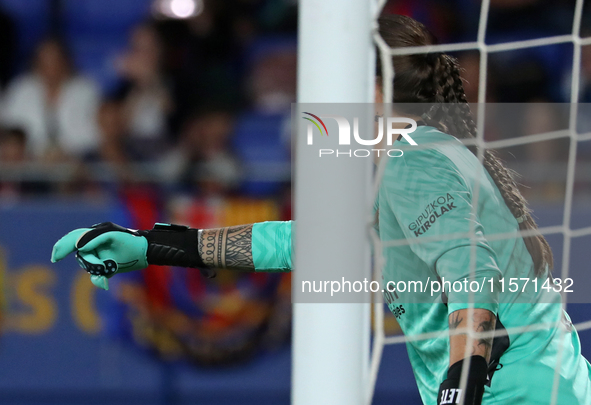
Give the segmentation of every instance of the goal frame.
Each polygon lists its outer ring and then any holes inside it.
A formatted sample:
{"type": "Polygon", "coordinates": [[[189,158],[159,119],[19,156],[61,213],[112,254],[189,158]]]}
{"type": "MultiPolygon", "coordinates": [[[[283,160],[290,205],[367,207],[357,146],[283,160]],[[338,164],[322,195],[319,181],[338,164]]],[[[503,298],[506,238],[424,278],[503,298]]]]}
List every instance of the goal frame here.
{"type": "MultiPolygon", "coordinates": [[[[365,276],[370,279],[371,268],[369,240],[367,236],[367,211],[371,187],[371,159],[351,159],[348,165],[322,165],[319,159],[311,158],[312,148],[307,148],[296,138],[295,191],[295,218],[297,222],[295,241],[295,268],[292,278],[293,289],[325,268],[343,266],[362,268],[365,276]]],[[[292,405],[357,405],[365,403],[369,387],[370,303],[293,303],[292,405]]],[[[372,36],[375,18],[372,8],[375,2],[366,0],[300,0],[299,5],[298,59],[298,103],[370,103],[374,102],[375,74],[375,53],[372,36]]]]}

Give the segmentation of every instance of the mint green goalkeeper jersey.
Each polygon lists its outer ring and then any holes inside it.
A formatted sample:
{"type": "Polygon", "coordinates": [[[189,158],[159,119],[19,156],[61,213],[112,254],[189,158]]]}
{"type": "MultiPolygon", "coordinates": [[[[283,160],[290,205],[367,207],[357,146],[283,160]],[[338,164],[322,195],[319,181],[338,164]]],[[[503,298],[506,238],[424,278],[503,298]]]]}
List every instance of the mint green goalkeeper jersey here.
{"type": "Polygon", "coordinates": [[[497,187],[474,155],[458,140],[431,127],[419,126],[412,136],[419,146],[411,146],[404,140],[395,142],[394,147],[405,151],[402,157],[388,158],[379,191],[377,202],[379,235],[384,246],[385,265],[383,271],[384,288],[400,287],[394,292],[385,292],[385,299],[409,341],[406,346],[423,402],[427,405],[435,405],[439,386],[446,377],[449,359],[448,313],[474,305],[492,311],[508,331],[510,346],[500,358],[498,367],[485,391],[483,404],[550,404],[556,368],[559,373],[558,404],[591,404],[590,365],[581,355],[578,335],[561,306],[561,296],[554,291],[542,288],[548,274],[536,278],[531,257],[521,237],[502,235],[519,231],[518,223],[507,207],[497,187]],[[528,278],[527,286],[522,279],[517,292],[508,292],[510,278],[528,278]],[[436,290],[435,282],[447,281],[444,294],[436,290]],[[422,334],[431,334],[425,339],[414,340],[422,334]],[[530,329],[516,331],[519,326],[530,329]],[[501,291],[503,278],[505,291],[501,291]]]}

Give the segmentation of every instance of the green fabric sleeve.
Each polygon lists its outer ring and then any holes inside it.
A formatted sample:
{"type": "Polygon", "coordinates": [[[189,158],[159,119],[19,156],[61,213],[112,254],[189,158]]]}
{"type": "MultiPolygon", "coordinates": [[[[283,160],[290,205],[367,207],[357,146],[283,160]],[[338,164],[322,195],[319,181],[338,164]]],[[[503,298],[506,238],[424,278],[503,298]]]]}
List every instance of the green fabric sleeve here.
{"type": "Polygon", "coordinates": [[[489,285],[473,293],[464,288],[459,291],[450,290],[446,287],[450,313],[456,310],[469,307],[472,302],[476,308],[486,309],[496,314],[498,310],[500,285],[498,281],[502,275],[498,267],[495,253],[486,239],[484,228],[478,215],[473,216],[472,190],[459,170],[446,155],[434,149],[405,152],[403,161],[390,165],[384,176],[384,185],[388,193],[389,204],[402,229],[407,240],[411,241],[410,249],[442,279],[452,284],[457,281],[464,282],[491,280],[495,287],[492,292],[489,285]],[[473,239],[469,236],[470,232],[474,233],[473,239]]]}
{"type": "Polygon", "coordinates": [[[260,272],[287,272],[292,270],[292,221],[287,221],[283,222],[277,221],[269,221],[271,222],[254,223],[252,233],[252,252],[255,271],[260,272]]]}

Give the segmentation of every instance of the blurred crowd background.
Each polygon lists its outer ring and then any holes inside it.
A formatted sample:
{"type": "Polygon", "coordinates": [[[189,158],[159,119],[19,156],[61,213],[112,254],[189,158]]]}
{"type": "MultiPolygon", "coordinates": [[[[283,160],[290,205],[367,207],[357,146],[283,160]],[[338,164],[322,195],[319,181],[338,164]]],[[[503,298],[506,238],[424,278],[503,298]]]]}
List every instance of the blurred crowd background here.
{"type": "MultiPolygon", "coordinates": [[[[85,195],[91,198],[115,192],[123,184],[153,184],[168,197],[183,195],[206,197],[245,195],[258,198],[286,196],[290,180],[289,110],[296,97],[296,53],[297,0],[105,0],[1,0],[0,5],[1,93],[0,198],[15,198],[44,195],[85,195]]],[[[486,101],[492,103],[558,103],[571,100],[572,44],[566,43],[490,54],[486,101]]],[[[571,34],[575,0],[492,0],[486,38],[487,44],[571,34]]],[[[386,6],[383,12],[408,14],[428,25],[443,43],[476,40],[481,2],[473,0],[391,1],[386,6]]],[[[560,177],[542,175],[523,166],[529,162],[562,163],[567,157],[568,142],[559,140],[512,149],[513,164],[531,174],[531,180],[547,183],[560,177]]],[[[545,111],[549,106],[539,106],[523,116],[518,129],[488,128],[487,139],[501,139],[528,133],[543,133],[555,130],[560,119],[545,111]]],[[[477,102],[478,93],[479,54],[475,51],[457,54],[463,68],[469,102],[477,102]]],[[[580,102],[591,102],[591,47],[584,47],[580,86],[580,102]]],[[[591,13],[587,4],[580,35],[591,35],[591,13]]],[[[581,158],[589,158],[591,148],[583,146],[581,158]]],[[[583,130],[591,130],[589,122],[582,122],[583,130]]]]}
{"type": "MultiPolygon", "coordinates": [[[[297,0],[0,0],[0,219],[1,273],[5,272],[7,289],[1,329],[16,338],[13,350],[0,353],[0,363],[19,364],[18,351],[33,350],[47,341],[23,340],[22,336],[46,336],[63,356],[60,360],[39,352],[38,367],[27,363],[13,373],[3,373],[0,393],[12,392],[11,403],[37,403],[44,398],[50,403],[89,403],[72,399],[65,402],[61,389],[74,383],[67,364],[75,364],[106,387],[114,382],[103,369],[116,365],[122,375],[138,373],[145,381],[159,381],[158,395],[147,394],[139,403],[176,403],[172,369],[164,368],[160,377],[145,374],[150,367],[127,354],[71,357],[76,348],[106,347],[99,335],[130,343],[160,360],[183,361],[205,367],[242,363],[265,352],[279,353],[281,365],[265,363],[263,374],[248,370],[226,378],[233,387],[250,372],[259,380],[275,375],[283,384],[265,403],[288,403],[289,388],[290,276],[220,272],[216,280],[203,280],[197,272],[180,269],[154,268],[113,279],[111,292],[97,295],[72,262],[48,267],[50,246],[64,231],[108,219],[133,228],[149,229],[157,221],[168,221],[203,228],[272,220],[291,220],[291,168],[290,107],[296,100],[297,48],[297,0]],[[32,377],[60,363],[54,386],[32,377]],[[19,242],[42,222],[43,227],[34,250],[19,242]],[[31,376],[42,397],[27,397],[21,376],[31,376]],[[54,297],[56,312],[72,311],[71,319],[47,312],[54,297]],[[74,342],[84,341],[63,349],[64,336],[74,342]]],[[[572,42],[489,54],[486,101],[492,103],[527,103],[508,116],[504,110],[487,114],[485,139],[490,141],[568,129],[568,107],[555,106],[571,99],[572,42]]],[[[491,0],[486,40],[489,44],[571,34],[575,0],[491,0]]],[[[501,156],[523,176],[524,192],[536,207],[563,204],[569,141],[565,138],[502,149],[501,156]]],[[[429,26],[442,43],[476,41],[480,10],[479,0],[389,0],[383,12],[409,15],[429,26]]],[[[591,201],[591,141],[579,142],[575,189],[577,201],[591,201]]],[[[461,62],[469,102],[478,101],[479,52],[455,53],[461,62]]],[[[386,402],[392,389],[406,390],[406,404],[418,399],[409,367],[394,370],[397,384],[384,380],[386,402]]],[[[579,93],[581,103],[591,103],[591,46],[583,47],[579,93]]],[[[582,134],[591,131],[591,110],[582,104],[577,128],[582,134]]],[[[586,2],[580,35],[591,36],[591,2],[586,2]]],[[[123,397],[106,397],[105,403],[131,403],[123,397]]],[[[224,394],[212,388],[212,404],[224,394]]],[[[389,329],[396,331],[395,320],[387,319],[389,329]]],[[[207,380],[211,387],[225,386],[217,381],[207,380]]]]}
{"type": "Polygon", "coordinates": [[[125,183],[156,183],[170,195],[186,194],[206,197],[239,194],[266,197],[279,194],[290,178],[288,134],[283,136],[284,122],[295,99],[296,67],[296,3],[287,1],[255,1],[131,0],[98,2],[91,0],[46,0],[2,1],[2,107],[0,118],[3,128],[1,163],[29,164],[22,182],[4,182],[0,191],[3,197],[50,194],[80,194],[95,197],[125,183]]]}

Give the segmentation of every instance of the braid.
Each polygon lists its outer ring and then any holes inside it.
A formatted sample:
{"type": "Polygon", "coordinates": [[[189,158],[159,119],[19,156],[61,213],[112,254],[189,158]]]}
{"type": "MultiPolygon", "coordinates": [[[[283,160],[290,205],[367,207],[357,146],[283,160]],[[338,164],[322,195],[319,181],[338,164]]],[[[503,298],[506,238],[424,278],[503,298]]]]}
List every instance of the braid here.
{"type": "MultiPolygon", "coordinates": [[[[439,124],[452,134],[459,138],[472,138],[476,136],[477,128],[472,116],[465,94],[457,60],[447,55],[440,55],[435,62],[433,69],[433,80],[435,84],[435,100],[439,105],[437,117],[441,117],[439,124]]],[[[512,215],[518,219],[520,230],[534,230],[538,228],[525,199],[520,192],[511,173],[502,163],[493,151],[486,150],[484,154],[483,165],[495,183],[512,215]]],[[[547,264],[551,269],[553,265],[553,259],[550,247],[543,235],[539,234],[523,238],[527,248],[534,262],[535,271],[537,276],[543,275],[547,264]]],[[[433,116],[426,116],[427,120],[433,121],[433,116]]]]}

